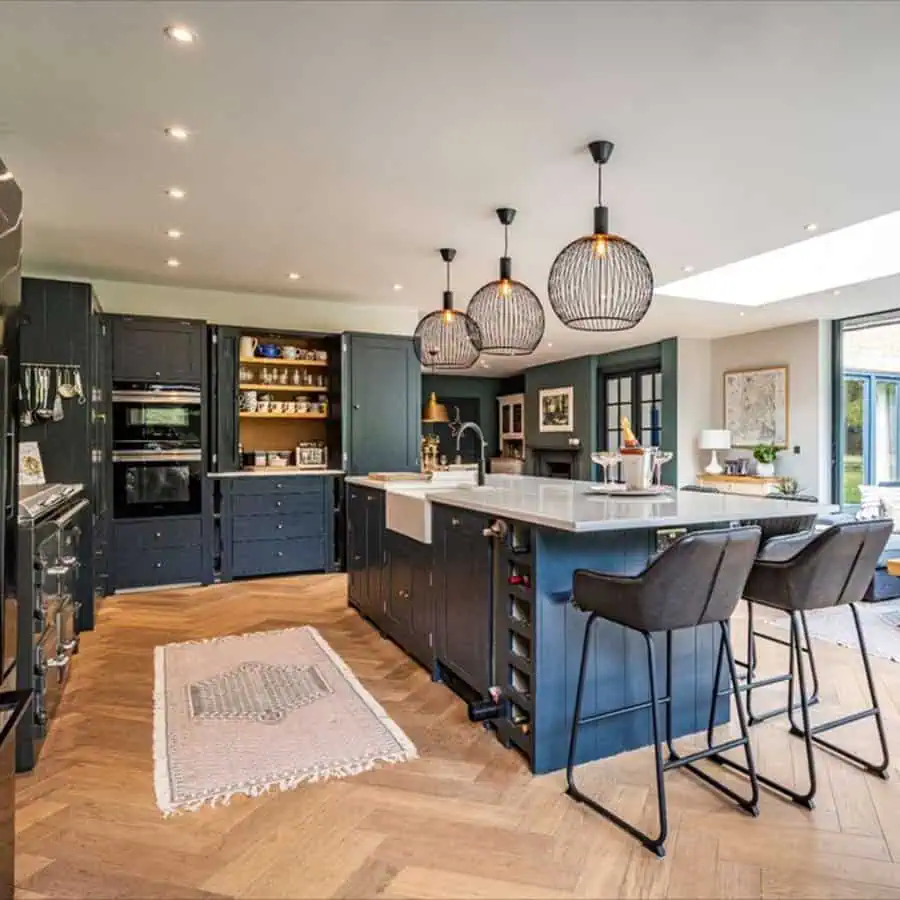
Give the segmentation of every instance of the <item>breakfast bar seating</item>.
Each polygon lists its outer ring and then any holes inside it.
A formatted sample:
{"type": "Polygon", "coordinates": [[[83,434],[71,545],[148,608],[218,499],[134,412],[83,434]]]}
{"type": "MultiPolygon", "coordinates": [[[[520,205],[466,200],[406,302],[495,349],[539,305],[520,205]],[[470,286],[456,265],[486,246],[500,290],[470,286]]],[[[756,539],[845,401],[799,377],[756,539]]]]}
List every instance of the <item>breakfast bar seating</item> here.
{"type": "MultiPolygon", "coordinates": [[[[780,679],[788,682],[787,713],[791,734],[804,739],[808,776],[808,789],[799,791],[718,754],[714,760],[746,773],[807,809],[813,809],[817,786],[814,745],[819,745],[859,766],[871,774],[886,779],[890,760],[884,727],[859,614],[856,607],[868,589],[877,561],[891,535],[892,520],[869,520],[835,525],[822,532],[788,535],[767,541],[752,568],[744,593],[748,601],[787,613],[790,618],[790,653],[789,672],[780,679]],[[808,645],[809,639],[803,612],[848,605],[854,622],[871,703],[867,708],[836,719],[812,725],[810,719],[811,696],[808,692],[801,640],[801,627],[808,645]],[[874,718],[881,751],[881,761],[871,762],[819,736],[824,732],[867,718],[874,718]],[[797,725],[794,715],[799,704],[803,724],[797,725]],[[794,702],[795,680],[799,688],[798,704],[794,702]]],[[[748,693],[773,680],[754,680],[752,671],[738,691],[748,693]]],[[[716,684],[726,655],[720,647],[717,658],[716,684]]],[[[707,736],[711,744],[711,727],[707,736]]]]}
{"type": "MultiPolygon", "coordinates": [[[[567,793],[627,831],[660,857],[664,856],[668,825],[664,772],[682,766],[737,803],[740,808],[754,816],[758,815],[759,790],[728,626],[757,553],[761,531],[755,526],[693,532],[677,540],[635,576],[576,570],[572,602],[578,609],[589,614],[585,629],[567,766],[567,793]],[[649,710],[655,759],[659,833],[652,838],[580,790],[575,783],[574,773],[579,729],[639,710],[649,710]],[[675,751],[672,706],[679,701],[673,671],[672,632],[713,624],[720,630],[719,662],[726,656],[740,730],[740,737],[682,757],[675,751]],[[650,700],[588,716],[581,715],[592,628],[599,618],[642,634],[646,646],[650,700]],[[742,746],[751,783],[750,797],[745,799],[695,765],[699,761],[742,746]],[[665,695],[658,696],[654,635],[663,633],[666,639],[665,695]],[[664,762],[659,717],[660,705],[665,709],[664,733],[669,755],[664,762]]],[[[709,731],[715,724],[719,677],[715,678],[710,695],[709,731]]]]}

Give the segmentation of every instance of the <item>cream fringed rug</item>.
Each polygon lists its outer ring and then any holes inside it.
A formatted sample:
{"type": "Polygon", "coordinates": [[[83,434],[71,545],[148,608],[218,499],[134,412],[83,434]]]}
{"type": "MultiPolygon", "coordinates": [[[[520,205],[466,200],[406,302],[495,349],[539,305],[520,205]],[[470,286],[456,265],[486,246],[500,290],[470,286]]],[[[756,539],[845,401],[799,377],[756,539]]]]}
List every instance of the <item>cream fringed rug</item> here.
{"type": "Polygon", "coordinates": [[[157,804],[166,815],[228,800],[235,794],[255,796],[271,789],[291,790],[303,782],[353,775],[373,768],[379,763],[402,762],[416,757],[416,748],[314,628],[304,627],[155,647],[154,725],[154,773],[157,804]]]}

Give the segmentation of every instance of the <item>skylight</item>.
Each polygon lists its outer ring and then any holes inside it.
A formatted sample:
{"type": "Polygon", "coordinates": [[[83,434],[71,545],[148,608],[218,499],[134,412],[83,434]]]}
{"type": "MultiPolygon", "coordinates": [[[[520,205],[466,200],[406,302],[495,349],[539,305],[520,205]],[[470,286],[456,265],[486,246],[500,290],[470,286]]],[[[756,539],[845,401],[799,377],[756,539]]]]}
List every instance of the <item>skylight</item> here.
{"type": "Polygon", "coordinates": [[[759,306],[893,275],[900,273],[900,211],[801,241],[797,243],[666,284],[655,289],[657,294],[743,306],[759,306]]]}

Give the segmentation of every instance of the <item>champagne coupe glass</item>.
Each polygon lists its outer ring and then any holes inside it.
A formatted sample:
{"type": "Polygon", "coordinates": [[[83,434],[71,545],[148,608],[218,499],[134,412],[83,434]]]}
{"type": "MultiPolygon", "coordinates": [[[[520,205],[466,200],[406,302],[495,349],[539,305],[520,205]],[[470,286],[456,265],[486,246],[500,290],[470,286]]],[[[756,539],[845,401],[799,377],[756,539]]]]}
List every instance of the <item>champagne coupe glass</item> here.
{"type": "Polygon", "coordinates": [[[621,460],[620,454],[614,451],[603,451],[590,454],[593,462],[601,467],[603,471],[603,485],[609,484],[609,470],[610,466],[618,464],[621,460]]]}
{"type": "Polygon", "coordinates": [[[655,484],[660,487],[662,486],[661,477],[661,470],[662,466],[669,462],[674,458],[674,454],[669,451],[658,451],[655,456],[654,460],[655,478],[655,484]]]}

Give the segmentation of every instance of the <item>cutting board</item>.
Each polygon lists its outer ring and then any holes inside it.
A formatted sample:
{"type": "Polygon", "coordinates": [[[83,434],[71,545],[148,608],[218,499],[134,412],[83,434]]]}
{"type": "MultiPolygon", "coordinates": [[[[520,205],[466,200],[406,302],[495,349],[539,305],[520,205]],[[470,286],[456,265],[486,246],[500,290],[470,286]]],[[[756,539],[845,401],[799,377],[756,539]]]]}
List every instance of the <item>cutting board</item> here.
{"type": "Polygon", "coordinates": [[[406,472],[377,472],[373,473],[369,473],[368,478],[378,481],[428,481],[431,477],[429,473],[406,472]]]}

